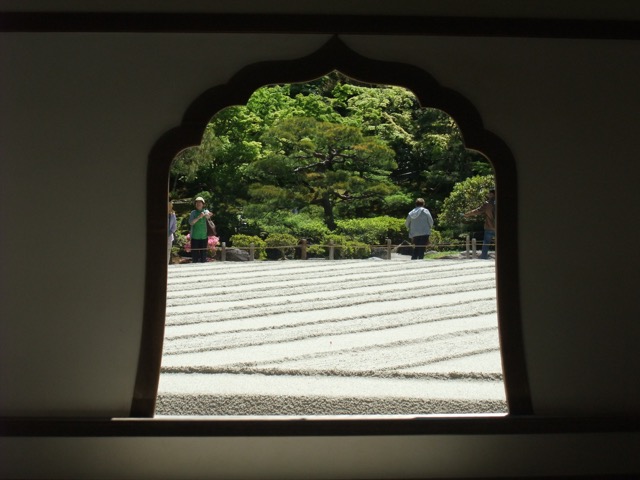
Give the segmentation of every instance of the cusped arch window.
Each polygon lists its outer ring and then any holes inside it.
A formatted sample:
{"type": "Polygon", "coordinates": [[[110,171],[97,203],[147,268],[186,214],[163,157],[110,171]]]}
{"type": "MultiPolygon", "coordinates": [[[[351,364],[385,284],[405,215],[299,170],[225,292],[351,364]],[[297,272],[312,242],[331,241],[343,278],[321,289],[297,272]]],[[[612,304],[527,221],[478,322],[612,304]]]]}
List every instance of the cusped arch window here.
{"type": "Polygon", "coordinates": [[[480,116],[474,107],[462,96],[441,86],[428,73],[410,65],[376,61],[360,56],[348,48],[339,39],[335,38],[311,56],[292,61],[259,63],[246,67],[235,75],[227,84],[207,90],[189,106],[180,125],[166,133],[156,144],[149,155],[146,281],[144,323],[138,371],[131,411],[133,417],[150,417],[154,415],[163,349],[167,278],[166,257],[166,203],[168,175],[172,161],[181,150],[199,144],[206,126],[216,113],[230,106],[246,103],[253,92],[263,85],[302,82],[317,78],[335,70],[363,82],[402,86],[415,94],[422,106],[442,110],[453,118],[463,134],[466,148],[481,152],[492,163],[496,180],[498,204],[499,253],[496,257],[496,273],[498,308],[498,321],[505,390],[509,414],[526,414],[531,412],[531,406],[521,333],[518,277],[518,243],[516,223],[517,199],[515,163],[507,146],[493,134],[484,129],[480,116]]]}

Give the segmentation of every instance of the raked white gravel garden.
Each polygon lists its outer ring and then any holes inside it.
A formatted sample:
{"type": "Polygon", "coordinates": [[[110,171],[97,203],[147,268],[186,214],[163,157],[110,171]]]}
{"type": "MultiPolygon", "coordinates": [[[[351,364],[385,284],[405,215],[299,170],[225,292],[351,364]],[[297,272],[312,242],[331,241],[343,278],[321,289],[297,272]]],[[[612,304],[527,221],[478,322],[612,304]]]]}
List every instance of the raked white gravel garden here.
{"type": "Polygon", "coordinates": [[[392,260],[303,260],[238,262],[169,265],[165,339],[156,415],[258,416],[375,415],[482,414],[507,413],[498,336],[494,261],[457,259],[414,261],[395,254],[392,260]]]}

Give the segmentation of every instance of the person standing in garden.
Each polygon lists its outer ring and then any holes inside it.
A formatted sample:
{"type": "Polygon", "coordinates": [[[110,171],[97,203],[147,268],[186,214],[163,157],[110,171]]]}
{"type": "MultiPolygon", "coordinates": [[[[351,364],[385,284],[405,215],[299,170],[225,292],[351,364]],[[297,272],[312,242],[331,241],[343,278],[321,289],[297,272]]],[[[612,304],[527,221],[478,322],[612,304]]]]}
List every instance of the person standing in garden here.
{"type": "Polygon", "coordinates": [[[414,247],[411,259],[416,260],[423,259],[428,242],[432,227],[434,222],[429,210],[425,208],[425,202],[423,198],[417,198],[414,209],[409,212],[405,224],[409,232],[409,237],[413,240],[414,247]]]}
{"type": "Polygon", "coordinates": [[[191,248],[192,262],[195,263],[201,262],[202,263],[206,262],[208,238],[207,231],[207,221],[212,215],[212,213],[205,209],[205,202],[203,197],[197,197],[195,200],[195,210],[191,211],[189,219],[190,228],[191,248]]]}
{"type": "Polygon", "coordinates": [[[483,243],[480,258],[483,259],[488,259],[489,246],[492,244],[495,238],[496,226],[495,208],[496,204],[495,195],[495,189],[490,189],[487,195],[485,203],[479,207],[463,214],[464,218],[483,215],[484,217],[484,228],[483,243]]]}
{"type": "Polygon", "coordinates": [[[168,263],[171,263],[171,251],[174,238],[174,234],[177,228],[177,224],[176,215],[173,209],[173,204],[169,199],[168,204],[168,250],[167,254],[168,258],[168,263]]]}

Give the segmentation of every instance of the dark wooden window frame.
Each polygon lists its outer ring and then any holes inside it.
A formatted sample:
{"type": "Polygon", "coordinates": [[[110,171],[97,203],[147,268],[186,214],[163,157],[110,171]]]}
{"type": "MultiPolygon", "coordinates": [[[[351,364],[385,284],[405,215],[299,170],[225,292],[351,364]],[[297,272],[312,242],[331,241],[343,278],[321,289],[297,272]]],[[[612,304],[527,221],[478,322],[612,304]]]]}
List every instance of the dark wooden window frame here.
{"type": "Polygon", "coordinates": [[[147,33],[275,33],[324,34],[419,35],[547,38],[640,39],[640,21],[619,19],[581,19],[443,16],[404,15],[330,14],[261,14],[182,12],[52,12],[42,11],[26,12],[20,11],[0,12],[0,32],[66,32],[147,33]]]}
{"type": "MultiPolygon", "coordinates": [[[[0,436],[110,437],[115,436],[164,437],[311,435],[464,435],[545,434],[599,432],[640,432],[640,416],[560,417],[538,416],[533,412],[523,358],[517,266],[505,264],[499,259],[517,258],[517,230],[500,230],[500,252],[497,270],[499,298],[501,346],[508,392],[509,414],[503,417],[432,417],[413,420],[313,420],[309,421],[159,420],[152,418],[159,375],[162,341],[142,342],[138,372],[131,410],[132,419],[7,417],[0,418],[0,436]],[[514,280],[516,286],[507,284],[508,279],[514,280]]],[[[334,70],[375,83],[397,84],[413,90],[425,105],[443,109],[456,120],[464,134],[466,145],[482,152],[490,158],[496,170],[501,222],[515,221],[517,211],[516,172],[511,153],[502,141],[484,129],[478,113],[464,98],[440,86],[424,72],[407,65],[371,61],[355,55],[335,40],[315,55],[325,62],[325,68],[302,68],[303,60],[287,63],[292,69],[285,76],[273,71],[276,63],[253,65],[234,76],[235,94],[226,86],[216,87],[197,99],[187,111],[180,126],[164,135],[156,144],[149,156],[150,163],[148,199],[147,252],[144,322],[145,335],[150,330],[156,339],[164,336],[164,310],[166,302],[166,268],[162,267],[166,253],[164,239],[164,203],[166,199],[168,168],[178,148],[200,143],[202,127],[214,112],[231,104],[244,103],[254,89],[268,83],[304,81],[334,70]],[[377,71],[380,66],[403,68],[403,76],[377,71]],[[235,95],[225,101],[213,100],[216,90],[235,95]],[[250,79],[250,72],[263,69],[259,83],[250,79]],[[352,65],[343,64],[350,58],[359,62],[352,65]]],[[[357,15],[313,15],[91,12],[0,12],[0,32],[214,33],[246,33],[411,35],[634,40],[640,39],[640,21],[527,18],[494,18],[357,15]]]]}

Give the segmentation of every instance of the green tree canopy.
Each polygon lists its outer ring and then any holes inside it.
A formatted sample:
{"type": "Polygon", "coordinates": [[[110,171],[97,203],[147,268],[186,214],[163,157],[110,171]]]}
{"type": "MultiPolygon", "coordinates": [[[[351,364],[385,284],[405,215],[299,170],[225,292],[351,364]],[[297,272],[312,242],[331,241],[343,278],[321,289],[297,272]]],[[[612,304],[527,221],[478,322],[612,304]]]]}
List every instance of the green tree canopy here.
{"type": "Polygon", "coordinates": [[[308,117],[289,117],[274,124],[262,137],[267,152],[261,160],[253,163],[247,171],[248,178],[253,181],[249,190],[250,198],[267,210],[280,209],[301,209],[309,205],[322,206],[325,223],[330,230],[335,229],[335,212],[338,205],[345,205],[345,209],[375,209],[376,205],[383,205],[384,197],[398,191],[389,178],[390,172],[396,167],[393,151],[378,137],[365,137],[357,127],[316,120],[308,117]]]}
{"type": "Polygon", "coordinates": [[[467,221],[462,216],[464,213],[474,209],[483,204],[490,189],[494,188],[495,182],[493,175],[487,175],[485,176],[474,176],[456,184],[451,193],[444,202],[443,208],[439,219],[440,223],[443,228],[456,229],[462,229],[460,225],[467,221]]]}
{"type": "Polygon", "coordinates": [[[310,219],[318,219],[334,231],[337,220],[382,216],[403,217],[417,196],[425,198],[437,220],[454,185],[471,176],[491,174],[491,167],[482,155],[465,148],[462,136],[453,119],[443,111],[422,107],[413,93],[401,87],[356,82],[337,71],[310,82],[265,86],[255,91],[244,105],[232,106],[217,113],[206,127],[201,144],[185,150],[176,157],[171,170],[171,194],[173,198],[193,198],[198,192],[207,191],[212,195],[211,207],[216,214],[216,223],[223,238],[254,225],[258,231],[275,231],[279,226],[266,224],[271,219],[277,223],[275,212],[281,212],[286,217],[301,211],[310,219]]]}

